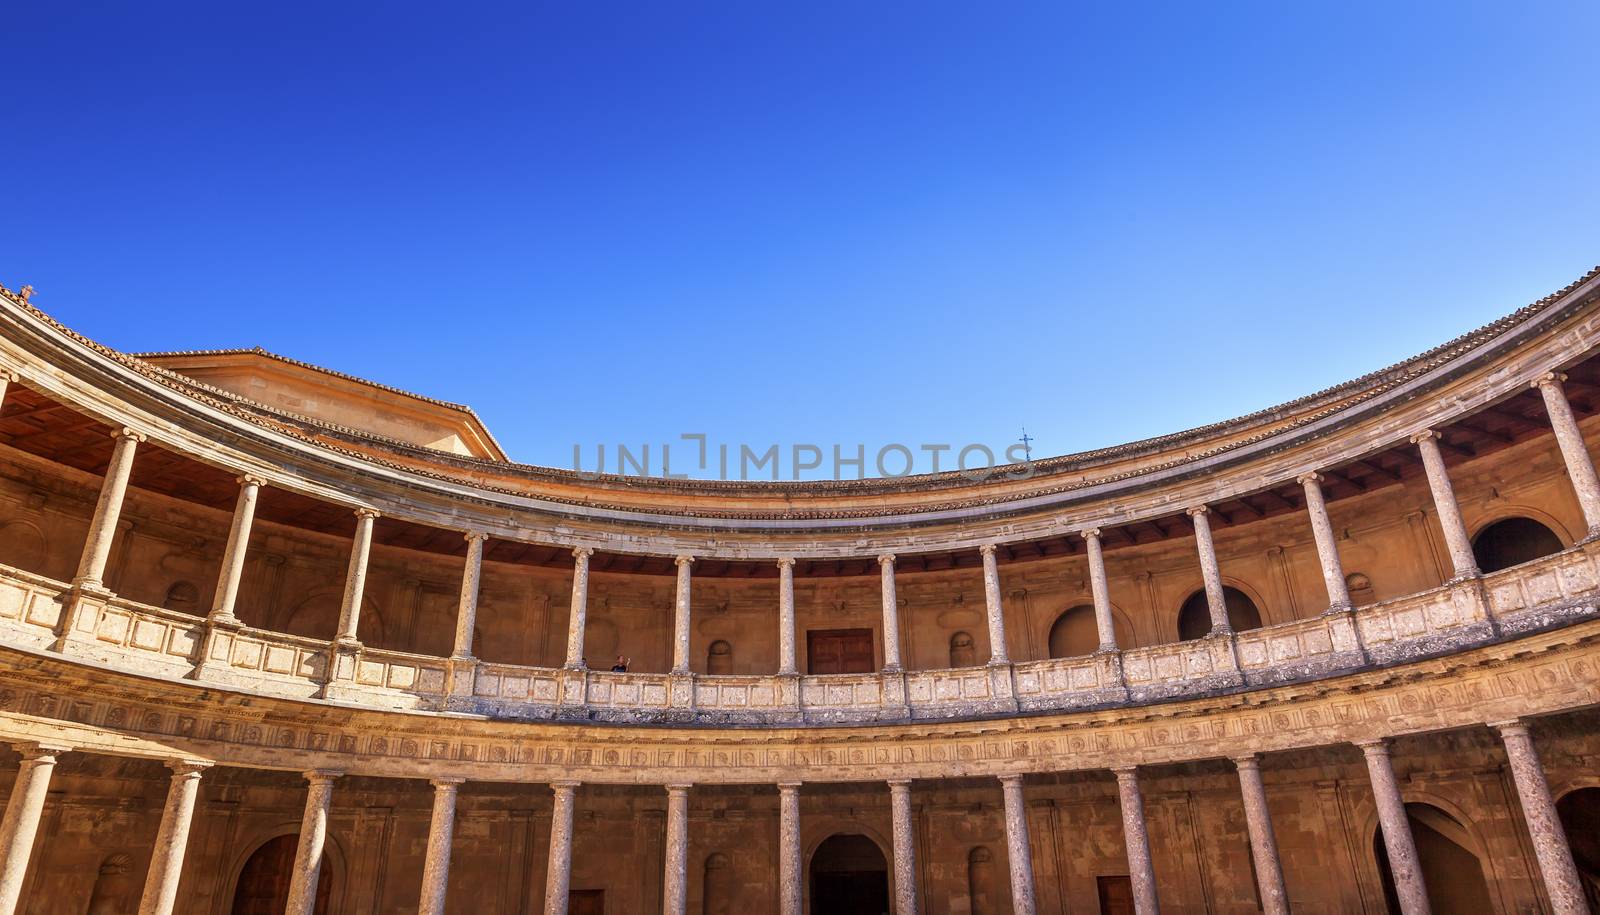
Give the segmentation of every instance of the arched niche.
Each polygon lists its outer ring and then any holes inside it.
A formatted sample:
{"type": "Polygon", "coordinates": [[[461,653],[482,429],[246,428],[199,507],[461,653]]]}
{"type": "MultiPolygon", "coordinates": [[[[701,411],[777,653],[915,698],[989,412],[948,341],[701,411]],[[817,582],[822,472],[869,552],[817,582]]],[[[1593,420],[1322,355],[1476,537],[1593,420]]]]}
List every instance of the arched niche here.
{"type": "MultiPolygon", "coordinates": [[[[1191,594],[1181,606],[1178,617],[1179,640],[1186,641],[1203,637],[1211,631],[1212,626],[1206,594],[1203,588],[1191,594]]],[[[1230,585],[1224,585],[1223,592],[1230,626],[1237,632],[1260,628],[1262,624],[1261,613],[1255,601],[1242,590],[1230,585]]]]}
{"type": "Polygon", "coordinates": [[[180,580],[172,583],[166,591],[162,604],[163,608],[180,612],[196,615],[201,615],[200,600],[200,595],[198,587],[189,581],[180,580]]]}
{"type": "Polygon", "coordinates": [[[949,667],[954,668],[971,667],[977,665],[976,656],[975,640],[969,632],[963,630],[953,633],[949,642],[949,667]]]}
{"type": "Polygon", "coordinates": [[[971,915],[996,915],[1001,894],[1000,884],[993,853],[987,846],[979,845],[969,851],[967,859],[969,905],[971,915]]]}
{"type": "Polygon", "coordinates": [[[0,562],[36,574],[46,574],[47,544],[43,531],[35,524],[29,521],[18,519],[9,521],[0,526],[0,562]]]}
{"type": "Polygon", "coordinates": [[[733,904],[733,878],[730,861],[727,855],[721,852],[713,852],[705,859],[703,871],[702,898],[702,915],[734,915],[733,904]]]}
{"type": "Polygon", "coordinates": [[[733,651],[730,641],[718,639],[712,642],[708,648],[706,667],[707,674],[716,675],[727,675],[733,673],[733,651]]]}
{"type": "MultiPolygon", "coordinates": [[[[1425,886],[1433,912],[1437,915],[1468,915],[1496,911],[1489,888],[1480,843],[1460,818],[1433,804],[1420,802],[1407,802],[1405,808],[1425,886]]],[[[1391,915],[1402,915],[1381,826],[1374,828],[1372,848],[1387,908],[1391,915]]]]}
{"type": "Polygon", "coordinates": [[[835,915],[878,915],[889,910],[889,868],[886,855],[878,842],[863,833],[838,832],[829,836],[820,843],[810,856],[809,873],[809,912],[835,915]]]}
{"type": "MultiPolygon", "coordinates": [[[[1047,641],[1049,657],[1056,658],[1078,657],[1094,653],[1099,647],[1099,639],[1094,607],[1090,604],[1079,604],[1064,610],[1051,625],[1047,641]]],[[[1113,608],[1112,614],[1113,626],[1119,648],[1133,647],[1131,628],[1123,616],[1113,608]]]]}
{"type": "Polygon", "coordinates": [[[1547,524],[1529,517],[1519,515],[1499,519],[1482,527],[1472,539],[1474,557],[1480,572],[1492,573],[1559,552],[1564,548],[1562,538],[1547,524]]]}
{"type": "MultiPolygon", "coordinates": [[[[336,636],[343,599],[343,590],[323,589],[306,596],[284,616],[279,630],[288,634],[323,640],[331,640],[336,636]]],[[[381,611],[371,600],[364,597],[358,624],[358,637],[362,642],[375,647],[385,647],[385,624],[381,611]]]]}
{"type": "Polygon", "coordinates": [[[137,909],[142,891],[141,875],[135,873],[134,864],[130,856],[124,853],[114,853],[105,858],[98,869],[89,904],[84,915],[120,915],[137,909]]]}

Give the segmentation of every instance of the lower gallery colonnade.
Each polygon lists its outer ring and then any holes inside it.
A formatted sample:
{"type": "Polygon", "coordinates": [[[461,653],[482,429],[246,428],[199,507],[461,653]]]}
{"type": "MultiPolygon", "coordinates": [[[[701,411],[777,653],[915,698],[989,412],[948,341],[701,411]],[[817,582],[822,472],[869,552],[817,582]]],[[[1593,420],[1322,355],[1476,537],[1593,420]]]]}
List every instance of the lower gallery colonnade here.
{"type": "Polygon", "coordinates": [[[1406,363],[1263,413],[1143,443],[1041,461],[1030,478],[925,477],[810,485],[595,479],[507,462],[468,410],[255,351],[126,356],[76,336],[6,289],[0,297],[0,739],[18,755],[0,826],[0,913],[246,915],[484,911],[566,913],[1020,915],[1048,912],[1588,912],[1600,896],[1600,475],[1600,272],[1518,313],[1406,363]]]}

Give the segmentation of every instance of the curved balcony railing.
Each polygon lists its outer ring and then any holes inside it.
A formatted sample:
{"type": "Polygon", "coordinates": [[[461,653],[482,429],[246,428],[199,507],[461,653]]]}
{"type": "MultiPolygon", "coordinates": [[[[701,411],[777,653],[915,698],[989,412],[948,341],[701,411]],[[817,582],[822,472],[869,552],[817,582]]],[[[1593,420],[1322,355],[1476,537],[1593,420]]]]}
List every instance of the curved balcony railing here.
{"type": "Polygon", "coordinates": [[[1496,640],[1600,615],[1600,544],[1586,543],[1513,568],[1350,611],[1331,613],[1236,634],[1094,655],[971,668],[828,676],[725,676],[598,672],[457,660],[333,643],[245,627],[212,627],[203,619],[114,597],[77,592],[60,582],[0,565],[0,643],[35,652],[55,652],[118,670],[275,696],[425,712],[469,713],[495,718],[791,725],[960,718],[1133,705],[1326,677],[1460,651],[1496,640]]]}

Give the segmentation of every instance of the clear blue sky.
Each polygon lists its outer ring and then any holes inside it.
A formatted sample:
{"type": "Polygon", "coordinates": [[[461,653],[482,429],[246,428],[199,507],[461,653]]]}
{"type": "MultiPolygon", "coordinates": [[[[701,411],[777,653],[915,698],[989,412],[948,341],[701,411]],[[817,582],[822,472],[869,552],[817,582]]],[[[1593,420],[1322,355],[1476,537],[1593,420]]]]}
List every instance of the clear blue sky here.
{"type": "Polygon", "coordinates": [[[291,4],[17,4],[8,10],[0,174],[0,283],[37,286],[37,304],[92,337],[129,351],[254,345],[477,408],[515,459],[570,467],[573,444],[670,442],[686,431],[755,444],[1011,443],[1025,422],[1039,453],[1060,454],[1173,431],[1255,410],[1378,368],[1474,327],[1563,285],[1600,260],[1600,106],[1593,41],[1600,28],[1597,3],[739,4],[376,4],[360,13],[291,4]]]}

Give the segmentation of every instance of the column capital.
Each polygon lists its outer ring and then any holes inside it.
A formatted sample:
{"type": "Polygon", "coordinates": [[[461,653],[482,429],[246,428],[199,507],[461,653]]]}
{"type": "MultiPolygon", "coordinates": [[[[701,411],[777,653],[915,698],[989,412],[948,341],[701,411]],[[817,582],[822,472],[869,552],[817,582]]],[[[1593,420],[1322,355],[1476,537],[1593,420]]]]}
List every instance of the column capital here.
{"type": "Polygon", "coordinates": [[[779,782],[776,786],[782,793],[789,793],[798,792],[802,786],[803,782],[779,782]]]}
{"type": "Polygon", "coordinates": [[[1415,445],[1425,440],[1432,439],[1439,439],[1442,437],[1440,433],[1434,430],[1431,429],[1418,432],[1409,437],[1409,441],[1415,445]]]}
{"type": "Polygon", "coordinates": [[[1202,505],[1189,507],[1185,509],[1185,514],[1191,517],[1199,517],[1208,514],[1210,510],[1208,506],[1202,505]]]}
{"type": "Polygon", "coordinates": [[[1296,476],[1296,482],[1303,486],[1310,484],[1319,484],[1325,479],[1324,475],[1316,471],[1310,471],[1296,476]]]}
{"type": "Polygon", "coordinates": [[[466,782],[465,777],[436,777],[429,780],[435,788],[442,788],[455,789],[466,782]]]}
{"type": "Polygon", "coordinates": [[[886,782],[891,790],[908,790],[912,782],[912,779],[891,779],[886,782]]]}
{"type": "Polygon", "coordinates": [[[1530,387],[1536,389],[1554,385],[1559,385],[1567,380],[1568,376],[1562,372],[1553,371],[1551,372],[1546,372],[1530,382],[1530,387]]]}
{"type": "Polygon", "coordinates": [[[796,558],[792,556],[781,556],[776,559],[777,566],[781,569],[792,569],[796,563],[796,558]]]}
{"type": "Polygon", "coordinates": [[[463,533],[463,538],[470,546],[473,542],[484,543],[489,539],[489,534],[477,531],[467,531],[463,533]]]}
{"type": "Polygon", "coordinates": [[[892,553],[881,553],[876,558],[878,563],[882,566],[892,566],[896,560],[896,555],[892,553]]]}
{"type": "Polygon", "coordinates": [[[377,510],[365,507],[353,509],[353,513],[358,520],[363,519],[375,519],[381,516],[377,510]]]}
{"type": "Polygon", "coordinates": [[[554,780],[549,783],[550,787],[557,793],[570,793],[575,791],[582,783],[576,780],[554,780]]]}
{"type": "Polygon", "coordinates": [[[585,546],[579,546],[573,548],[571,552],[575,559],[589,559],[595,552],[594,548],[585,546]]]}
{"type": "Polygon", "coordinates": [[[319,769],[311,769],[303,772],[303,777],[313,786],[330,784],[344,775],[343,770],[319,769]]]}
{"type": "Polygon", "coordinates": [[[175,758],[167,761],[167,765],[175,777],[197,776],[214,765],[213,761],[191,758],[175,758]]]}
{"type": "Polygon", "coordinates": [[[61,754],[73,751],[75,748],[70,745],[58,743],[29,741],[12,744],[13,750],[21,755],[24,761],[40,760],[48,758],[52,761],[61,754]]]}
{"type": "Polygon", "coordinates": [[[987,558],[994,557],[998,548],[998,544],[994,543],[983,543],[978,549],[981,555],[987,558]]]}
{"type": "Polygon", "coordinates": [[[692,783],[670,783],[663,786],[669,795],[686,795],[692,786],[692,783]]]}
{"type": "Polygon", "coordinates": [[[1488,722],[1488,726],[1500,733],[1503,737],[1514,736],[1527,736],[1529,732],[1529,726],[1526,720],[1518,718],[1488,722]]]}
{"type": "Polygon", "coordinates": [[[1099,540],[1102,536],[1103,532],[1101,528],[1097,527],[1091,527],[1080,530],[1078,535],[1087,542],[1092,539],[1099,540]]]}
{"type": "Polygon", "coordinates": [[[267,484],[265,479],[255,474],[245,473],[236,477],[237,483],[242,487],[249,487],[253,486],[259,489],[266,486],[267,484]]]}
{"type": "Polygon", "coordinates": [[[674,564],[680,569],[691,566],[695,560],[694,556],[687,554],[680,554],[674,557],[674,564]]]}
{"type": "Polygon", "coordinates": [[[1385,737],[1365,740],[1355,741],[1354,745],[1361,749],[1368,756],[1388,756],[1391,740],[1385,737]]]}
{"type": "Polygon", "coordinates": [[[121,427],[111,432],[110,435],[113,439],[126,439],[138,443],[142,443],[147,440],[147,436],[143,433],[128,427],[121,427]]]}
{"type": "Polygon", "coordinates": [[[1002,774],[997,776],[998,781],[1004,786],[1015,784],[1021,784],[1024,780],[1026,774],[1018,773],[1002,774]]]}
{"type": "Polygon", "coordinates": [[[1138,769],[1136,765],[1114,766],[1110,770],[1117,778],[1120,781],[1136,777],[1138,769]]]}
{"type": "Polygon", "coordinates": [[[1243,755],[1232,757],[1232,760],[1238,769],[1259,769],[1260,757],[1258,753],[1248,753],[1243,755]]]}
{"type": "Polygon", "coordinates": [[[19,373],[13,369],[0,367],[0,379],[8,383],[16,383],[20,381],[19,373]]]}

